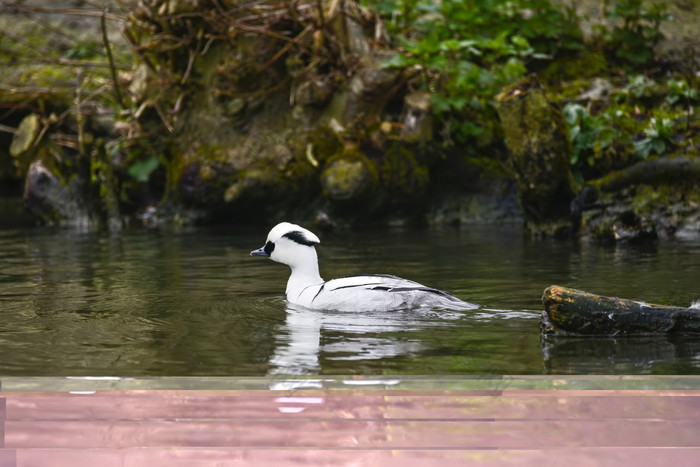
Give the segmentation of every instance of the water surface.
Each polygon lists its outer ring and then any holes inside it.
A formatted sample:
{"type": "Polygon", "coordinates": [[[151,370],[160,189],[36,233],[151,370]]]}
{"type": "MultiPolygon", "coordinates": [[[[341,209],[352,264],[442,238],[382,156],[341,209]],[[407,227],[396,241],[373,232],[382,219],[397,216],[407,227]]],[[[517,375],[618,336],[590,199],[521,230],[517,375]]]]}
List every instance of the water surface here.
{"type": "Polygon", "coordinates": [[[483,306],[480,310],[465,312],[414,311],[365,313],[308,311],[288,306],[283,298],[289,268],[266,259],[249,257],[249,252],[264,243],[268,228],[245,229],[227,228],[173,231],[133,230],[119,236],[50,229],[0,229],[0,376],[76,375],[175,376],[349,375],[356,374],[700,374],[700,338],[690,336],[618,338],[540,338],[541,291],[554,283],[603,294],[683,306],[700,297],[700,243],[669,243],[641,246],[605,246],[568,241],[526,239],[518,227],[462,227],[419,230],[397,229],[321,234],[319,253],[322,274],[326,279],[354,273],[391,273],[449,291],[463,299],[483,306]]]}

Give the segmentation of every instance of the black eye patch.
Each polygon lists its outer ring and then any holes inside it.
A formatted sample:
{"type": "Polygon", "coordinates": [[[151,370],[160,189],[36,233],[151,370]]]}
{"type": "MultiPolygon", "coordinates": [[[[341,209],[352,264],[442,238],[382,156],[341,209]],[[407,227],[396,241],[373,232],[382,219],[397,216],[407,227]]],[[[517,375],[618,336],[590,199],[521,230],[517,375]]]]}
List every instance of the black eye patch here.
{"type": "Polygon", "coordinates": [[[273,252],[275,248],[275,244],[273,242],[269,241],[268,241],[264,247],[265,254],[266,252],[268,256],[273,252]]]}
{"type": "Polygon", "coordinates": [[[299,244],[307,246],[312,246],[318,242],[310,240],[305,236],[303,232],[299,231],[291,231],[284,234],[283,236],[299,244]]]}

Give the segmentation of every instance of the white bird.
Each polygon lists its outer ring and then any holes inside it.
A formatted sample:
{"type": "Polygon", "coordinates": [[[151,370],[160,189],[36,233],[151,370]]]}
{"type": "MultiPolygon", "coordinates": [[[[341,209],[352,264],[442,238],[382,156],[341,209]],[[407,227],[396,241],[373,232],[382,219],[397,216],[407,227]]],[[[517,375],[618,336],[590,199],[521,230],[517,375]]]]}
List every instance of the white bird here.
{"type": "Polygon", "coordinates": [[[462,310],[477,309],[478,305],[465,302],[443,291],[428,287],[416,282],[389,275],[372,274],[349,276],[324,282],[319,273],[318,258],[314,245],[319,244],[320,240],[316,235],[299,225],[283,222],[274,227],[269,233],[264,246],[251,252],[251,256],[262,256],[287,265],[292,269],[286,288],[287,301],[291,304],[313,309],[324,309],[344,311],[380,311],[415,308],[438,308],[454,310],[462,310]]]}

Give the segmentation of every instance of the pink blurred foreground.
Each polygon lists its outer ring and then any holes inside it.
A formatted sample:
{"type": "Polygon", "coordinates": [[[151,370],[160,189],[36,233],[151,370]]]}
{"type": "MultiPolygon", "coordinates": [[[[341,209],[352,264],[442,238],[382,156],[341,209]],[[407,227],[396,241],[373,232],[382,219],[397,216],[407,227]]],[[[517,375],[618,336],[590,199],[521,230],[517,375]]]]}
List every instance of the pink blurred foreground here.
{"type": "Polygon", "coordinates": [[[101,466],[316,466],[421,466],[490,465],[587,466],[614,465],[663,466],[700,465],[700,390],[636,390],[614,389],[580,390],[441,390],[355,389],[222,390],[99,390],[77,391],[0,391],[0,466],[101,466]]]}

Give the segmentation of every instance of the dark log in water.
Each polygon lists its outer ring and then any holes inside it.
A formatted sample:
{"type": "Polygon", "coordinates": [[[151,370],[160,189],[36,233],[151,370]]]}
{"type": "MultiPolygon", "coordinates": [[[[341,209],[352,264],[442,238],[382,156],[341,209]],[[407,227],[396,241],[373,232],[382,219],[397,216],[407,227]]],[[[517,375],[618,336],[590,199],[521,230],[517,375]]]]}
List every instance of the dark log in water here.
{"type": "Polygon", "coordinates": [[[700,333],[700,309],[664,306],[644,303],[645,302],[596,295],[586,292],[554,285],[545,289],[542,299],[544,307],[541,323],[541,331],[546,334],[573,335],[639,335],[684,332],[700,333]]]}

